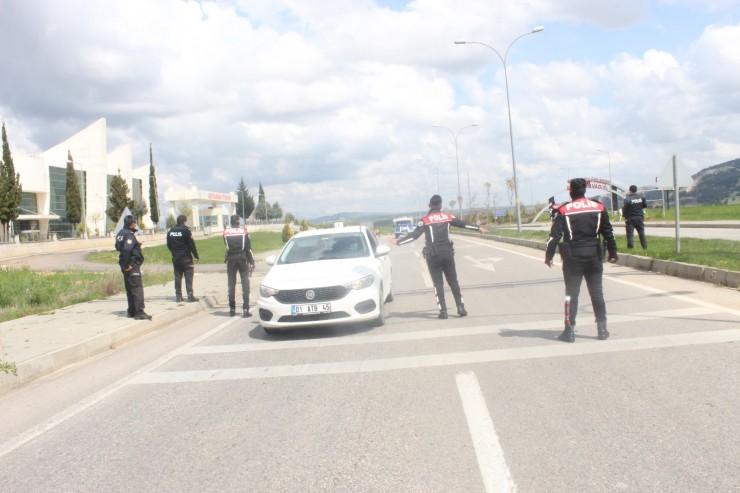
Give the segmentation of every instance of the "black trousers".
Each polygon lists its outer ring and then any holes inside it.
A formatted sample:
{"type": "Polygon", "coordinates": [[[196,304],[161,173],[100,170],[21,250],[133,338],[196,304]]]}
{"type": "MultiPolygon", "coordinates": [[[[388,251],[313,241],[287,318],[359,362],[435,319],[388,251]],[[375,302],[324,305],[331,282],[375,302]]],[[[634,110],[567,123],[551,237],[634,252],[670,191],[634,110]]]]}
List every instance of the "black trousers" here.
{"type": "Polygon", "coordinates": [[[194,267],[192,259],[181,259],[177,260],[173,259],[174,280],[176,297],[178,298],[182,298],[182,279],[185,278],[186,292],[189,298],[194,296],[193,289],[194,267]]]}
{"type": "Polygon", "coordinates": [[[447,310],[444,292],[444,284],[443,275],[451,289],[457,307],[463,303],[461,291],[457,276],[454,255],[454,250],[450,249],[441,250],[439,248],[436,255],[427,255],[426,261],[432,280],[434,286],[437,305],[439,310],[447,310]]]}
{"type": "Polygon", "coordinates": [[[634,248],[634,231],[637,230],[640,242],[643,249],[647,249],[647,241],[645,233],[643,217],[638,216],[628,218],[625,220],[627,243],[627,248],[634,248]]]}
{"type": "Polygon", "coordinates": [[[234,309],[236,305],[235,300],[236,276],[239,272],[242,290],[243,309],[246,310],[249,308],[249,292],[250,286],[249,282],[247,261],[239,259],[240,260],[227,260],[228,293],[229,307],[234,309]]]}
{"type": "Polygon", "coordinates": [[[603,272],[603,265],[598,255],[595,254],[587,256],[572,256],[563,259],[563,273],[566,291],[566,296],[570,296],[571,300],[570,305],[570,321],[571,325],[575,325],[579,301],[578,302],[582,280],[585,278],[586,283],[590,297],[596,321],[606,321],[606,309],[603,292],[602,276],[603,272]]]}
{"type": "Polygon", "coordinates": [[[142,280],[140,266],[132,262],[131,265],[132,269],[127,272],[123,272],[125,289],[127,295],[128,307],[127,311],[129,316],[133,317],[144,313],[145,304],[144,299],[144,293],[142,280]]]}

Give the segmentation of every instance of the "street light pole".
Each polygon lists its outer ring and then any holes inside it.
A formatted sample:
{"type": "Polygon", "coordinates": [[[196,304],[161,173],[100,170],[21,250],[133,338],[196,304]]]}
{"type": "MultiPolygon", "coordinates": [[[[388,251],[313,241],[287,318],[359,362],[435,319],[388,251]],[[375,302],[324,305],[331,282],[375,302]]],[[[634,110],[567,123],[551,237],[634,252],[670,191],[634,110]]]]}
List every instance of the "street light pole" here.
{"type": "Polygon", "coordinates": [[[612,185],[611,162],[610,155],[610,151],[601,149],[599,149],[596,151],[606,153],[608,156],[608,167],[609,175],[608,174],[609,181],[609,187],[610,209],[610,214],[613,215],[614,213],[614,208],[613,203],[614,195],[612,185]]]}
{"type": "Polygon", "coordinates": [[[461,220],[463,216],[462,209],[462,201],[460,179],[459,165],[458,144],[458,138],[460,134],[464,129],[479,126],[475,124],[468,125],[459,129],[457,133],[447,127],[440,125],[434,124],[433,127],[437,128],[441,128],[445,129],[450,132],[453,137],[455,145],[455,155],[456,163],[457,179],[458,197],[457,197],[459,208],[460,216],[461,220]]]}
{"type": "Polygon", "coordinates": [[[505,84],[506,90],[510,140],[514,187],[516,205],[517,221],[517,230],[521,232],[521,212],[519,195],[513,137],[513,133],[510,102],[509,91],[507,67],[506,61],[508,56],[509,51],[515,42],[523,37],[543,31],[545,27],[538,26],[531,31],[515,38],[509,45],[503,57],[496,49],[485,43],[470,41],[455,41],[455,44],[476,44],[484,46],[492,50],[498,56],[504,66],[505,84]]]}

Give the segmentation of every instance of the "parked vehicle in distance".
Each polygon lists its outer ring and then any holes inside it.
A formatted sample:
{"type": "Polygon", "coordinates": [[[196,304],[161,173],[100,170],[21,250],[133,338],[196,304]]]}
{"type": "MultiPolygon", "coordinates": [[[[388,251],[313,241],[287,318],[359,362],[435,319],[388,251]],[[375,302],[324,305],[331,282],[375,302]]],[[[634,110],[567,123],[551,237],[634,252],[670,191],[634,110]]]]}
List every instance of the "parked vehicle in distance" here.
{"type": "Polygon", "coordinates": [[[411,217],[401,217],[393,219],[393,223],[394,237],[397,238],[403,234],[413,231],[415,228],[413,220],[411,217]]]}
{"type": "Polygon", "coordinates": [[[271,267],[260,284],[257,305],[260,324],[267,333],[275,333],[283,329],[310,326],[331,325],[370,321],[376,326],[382,326],[385,321],[385,302],[393,300],[392,279],[392,269],[388,246],[379,244],[372,232],[366,226],[352,226],[339,228],[310,230],[298,233],[289,240],[278,255],[268,257],[266,261],[271,267]]]}

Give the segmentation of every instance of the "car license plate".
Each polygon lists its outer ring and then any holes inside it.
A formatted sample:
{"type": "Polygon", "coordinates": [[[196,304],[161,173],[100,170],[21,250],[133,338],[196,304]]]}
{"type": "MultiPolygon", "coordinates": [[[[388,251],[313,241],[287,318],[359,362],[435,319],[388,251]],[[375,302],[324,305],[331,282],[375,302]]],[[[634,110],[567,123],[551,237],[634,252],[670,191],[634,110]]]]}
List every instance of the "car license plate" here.
{"type": "Polygon", "coordinates": [[[331,303],[320,303],[316,304],[292,305],[291,308],[291,312],[293,316],[308,315],[312,314],[329,313],[331,312],[331,303]]]}

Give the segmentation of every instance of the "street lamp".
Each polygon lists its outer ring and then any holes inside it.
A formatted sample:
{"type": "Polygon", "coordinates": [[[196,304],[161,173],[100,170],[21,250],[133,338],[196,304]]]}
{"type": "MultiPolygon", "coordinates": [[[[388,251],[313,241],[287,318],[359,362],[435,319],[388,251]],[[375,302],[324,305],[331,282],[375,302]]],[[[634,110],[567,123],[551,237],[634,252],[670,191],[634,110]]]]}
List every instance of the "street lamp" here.
{"type": "Polygon", "coordinates": [[[437,128],[441,128],[445,129],[449,131],[453,137],[455,145],[455,154],[457,175],[458,195],[458,202],[460,214],[461,220],[463,216],[462,209],[462,200],[460,182],[459,164],[458,147],[458,138],[460,134],[464,129],[479,126],[475,124],[468,125],[459,129],[457,133],[447,127],[440,125],[434,124],[433,127],[437,128]]]}
{"type": "Polygon", "coordinates": [[[506,62],[508,55],[510,49],[516,41],[528,35],[537,33],[543,31],[545,27],[539,26],[533,29],[529,32],[519,36],[510,43],[503,57],[498,51],[489,45],[484,43],[471,41],[455,41],[455,44],[476,44],[484,46],[490,49],[499,57],[503,64],[504,70],[507,101],[508,116],[510,133],[510,141],[512,161],[514,188],[516,205],[517,221],[517,230],[521,232],[521,218],[520,201],[518,191],[518,183],[517,178],[515,157],[510,103],[507,68],[506,62]]]}
{"type": "Polygon", "coordinates": [[[608,157],[609,182],[609,189],[610,195],[609,193],[610,203],[610,212],[612,216],[614,212],[613,202],[614,196],[612,185],[611,164],[610,151],[601,149],[596,150],[599,152],[607,153],[608,157]]]}

